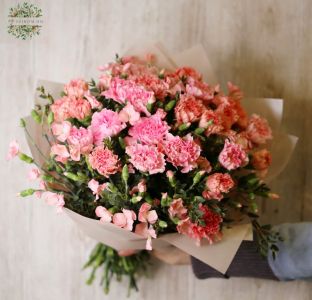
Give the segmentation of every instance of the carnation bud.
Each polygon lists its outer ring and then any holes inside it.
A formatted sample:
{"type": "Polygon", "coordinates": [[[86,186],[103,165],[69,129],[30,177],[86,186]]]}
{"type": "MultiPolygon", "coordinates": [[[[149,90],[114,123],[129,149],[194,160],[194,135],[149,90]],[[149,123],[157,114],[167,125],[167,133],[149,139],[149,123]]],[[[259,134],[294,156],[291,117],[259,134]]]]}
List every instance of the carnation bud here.
{"type": "Polygon", "coordinates": [[[158,225],[160,226],[158,227],[165,228],[168,226],[167,222],[163,221],[164,220],[159,220],[158,225]]]}
{"type": "Polygon", "coordinates": [[[33,194],[37,191],[31,188],[29,189],[27,189],[22,191],[17,194],[18,196],[25,197],[33,195],[33,194]]]}
{"type": "Polygon", "coordinates": [[[122,178],[125,183],[127,183],[127,182],[129,178],[129,173],[127,164],[126,163],[123,167],[122,172],[122,178]]]}
{"type": "Polygon", "coordinates": [[[154,103],[148,103],[146,106],[148,111],[151,112],[152,112],[153,104],[154,103]]]}
{"type": "Polygon", "coordinates": [[[169,194],[165,193],[162,193],[161,204],[162,207],[170,206],[171,200],[172,202],[172,198],[167,195],[169,194]]]}
{"type": "Polygon", "coordinates": [[[181,124],[178,128],[179,131],[183,131],[189,128],[191,124],[189,123],[183,123],[185,124],[181,124]]]}
{"type": "Polygon", "coordinates": [[[195,134],[200,135],[203,133],[204,133],[205,129],[206,128],[196,128],[194,131],[195,134]]]}
{"type": "Polygon", "coordinates": [[[171,100],[170,102],[165,105],[165,111],[167,112],[171,111],[174,107],[176,103],[176,100],[171,100]]]}
{"type": "Polygon", "coordinates": [[[64,172],[64,175],[68,178],[74,181],[79,181],[81,182],[86,180],[87,178],[84,174],[80,173],[77,174],[77,175],[73,173],[69,172],[64,172]]]}
{"type": "Polygon", "coordinates": [[[118,137],[118,140],[120,145],[122,149],[125,149],[126,147],[124,140],[122,137],[118,137]]]}
{"type": "Polygon", "coordinates": [[[277,194],[273,193],[269,193],[268,196],[270,198],[274,200],[276,200],[280,198],[281,197],[277,194]]]}
{"type": "Polygon", "coordinates": [[[26,127],[26,123],[24,119],[22,117],[20,120],[20,127],[25,128],[26,127]]]}
{"type": "Polygon", "coordinates": [[[51,183],[55,181],[54,177],[50,175],[46,174],[45,174],[41,176],[44,181],[49,182],[51,183]]]}
{"type": "Polygon", "coordinates": [[[18,155],[21,160],[25,162],[30,164],[34,162],[33,158],[32,158],[27,155],[23,153],[19,153],[18,155]]]}
{"type": "Polygon", "coordinates": [[[200,171],[198,172],[197,172],[193,178],[193,186],[197,184],[201,179],[202,177],[205,173],[205,171],[200,171]]]}
{"type": "Polygon", "coordinates": [[[166,173],[167,179],[168,177],[169,182],[172,187],[175,187],[176,183],[176,181],[174,177],[174,172],[170,170],[169,169],[166,173]]]}
{"type": "Polygon", "coordinates": [[[32,110],[31,113],[31,115],[35,122],[39,123],[40,124],[42,120],[42,118],[38,113],[36,110],[32,110]]]}
{"type": "Polygon", "coordinates": [[[48,115],[47,120],[48,124],[51,125],[53,123],[54,119],[54,114],[51,110],[48,115]]]}
{"type": "Polygon", "coordinates": [[[142,198],[141,196],[134,196],[136,197],[132,197],[130,201],[134,204],[139,202],[143,199],[142,198]]]}

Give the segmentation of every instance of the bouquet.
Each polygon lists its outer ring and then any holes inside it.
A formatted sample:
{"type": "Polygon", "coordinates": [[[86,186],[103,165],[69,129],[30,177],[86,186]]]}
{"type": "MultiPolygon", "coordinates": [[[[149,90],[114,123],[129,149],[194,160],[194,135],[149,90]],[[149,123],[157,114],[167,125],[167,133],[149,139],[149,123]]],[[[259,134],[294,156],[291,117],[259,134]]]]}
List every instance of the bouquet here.
{"type": "Polygon", "coordinates": [[[91,267],[92,271],[88,283],[93,282],[97,268],[103,267],[102,283],[107,293],[112,275],[120,279],[123,274],[129,276],[129,288],[137,288],[135,280],[138,272],[146,270],[151,249],[165,247],[169,243],[205,261],[219,260],[227,263],[220,269],[225,272],[237,250],[240,243],[246,236],[251,223],[258,240],[260,253],[266,256],[269,250],[275,255],[278,250],[275,243],[280,237],[267,225],[259,225],[258,218],[257,197],[277,199],[277,195],[271,192],[264,180],[272,159],[266,143],[273,139],[272,131],[266,119],[255,113],[248,115],[242,104],[243,94],[235,84],[228,83],[226,92],[217,84],[209,84],[196,69],[189,67],[160,67],[161,61],[158,55],[148,54],[144,56],[116,56],[115,61],[99,68],[100,75],[98,80],[75,79],[64,85],[54,84],[54,91],[50,93],[45,85],[37,88],[40,100],[31,113],[32,121],[28,118],[21,119],[20,124],[23,128],[32,151],[33,157],[21,152],[16,141],[11,142],[8,158],[19,157],[22,161],[34,165],[28,176],[39,183],[38,188],[29,188],[18,193],[22,197],[34,195],[54,207],[59,212],[65,210],[69,216],[91,236],[100,241],[91,254],[85,267],[91,267]],[[215,254],[207,258],[207,249],[216,249],[215,254]],[[229,242],[220,250],[217,245],[222,245],[222,239],[229,242]],[[225,251],[225,256],[217,256],[225,251]]]}

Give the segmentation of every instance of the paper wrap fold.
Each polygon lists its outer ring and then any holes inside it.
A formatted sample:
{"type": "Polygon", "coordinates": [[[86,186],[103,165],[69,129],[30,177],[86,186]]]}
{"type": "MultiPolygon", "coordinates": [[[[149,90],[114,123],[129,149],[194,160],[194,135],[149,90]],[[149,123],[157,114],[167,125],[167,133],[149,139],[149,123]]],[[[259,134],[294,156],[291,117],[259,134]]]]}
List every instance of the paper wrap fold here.
{"type": "MultiPolygon", "coordinates": [[[[193,256],[214,268],[222,273],[226,272],[236,253],[240,245],[243,240],[252,240],[252,228],[251,224],[234,225],[230,228],[223,228],[223,235],[222,240],[211,245],[202,241],[201,246],[196,246],[195,241],[184,235],[176,233],[160,235],[157,239],[153,239],[153,249],[165,249],[166,247],[173,246],[193,256]]],[[[269,121],[274,133],[274,139],[269,147],[271,151],[273,159],[273,163],[268,174],[267,181],[269,181],[276,177],[285,168],[297,142],[297,138],[279,131],[283,109],[283,99],[278,99],[253,98],[255,99],[245,99],[243,104],[249,114],[256,113],[264,117],[269,121]]],[[[102,224],[98,220],[87,218],[65,208],[66,214],[77,224],[79,228],[92,238],[109,246],[117,250],[134,249],[145,249],[146,239],[134,233],[120,228],[113,224],[109,223],[102,224]]],[[[134,48],[128,51],[128,54],[135,55],[143,55],[149,52],[155,54],[157,58],[157,66],[170,69],[180,66],[189,66],[194,68],[203,74],[204,80],[212,84],[218,83],[210,63],[202,46],[198,45],[171,57],[161,44],[157,43],[146,47],[134,48]]],[[[30,133],[43,153],[49,154],[49,145],[46,140],[42,135],[42,129],[30,117],[25,118],[30,133]]],[[[57,98],[63,89],[63,84],[49,81],[39,80],[37,86],[43,85],[52,96],[57,98]]],[[[36,162],[42,165],[43,161],[36,148],[28,138],[28,143],[33,156],[36,162]]],[[[36,104],[40,104],[41,101],[36,92],[35,99],[36,104]]]]}

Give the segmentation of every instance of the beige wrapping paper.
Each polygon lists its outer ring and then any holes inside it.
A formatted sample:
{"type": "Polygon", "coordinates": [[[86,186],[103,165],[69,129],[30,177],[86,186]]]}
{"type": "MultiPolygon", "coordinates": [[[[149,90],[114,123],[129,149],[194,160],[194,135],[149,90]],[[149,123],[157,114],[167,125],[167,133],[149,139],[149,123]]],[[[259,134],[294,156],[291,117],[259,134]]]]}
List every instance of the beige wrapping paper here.
{"type": "MultiPolygon", "coordinates": [[[[218,242],[211,245],[205,242],[200,246],[195,245],[195,241],[186,236],[176,233],[160,235],[157,239],[153,239],[153,247],[160,256],[173,246],[189,254],[206,263],[215,269],[223,273],[226,272],[240,245],[243,240],[252,240],[252,228],[251,224],[240,224],[223,230],[223,238],[218,242]]],[[[270,147],[274,161],[269,174],[271,180],[284,169],[289,159],[297,141],[297,138],[289,135],[278,132],[282,116],[283,104],[283,100],[279,99],[250,99],[246,105],[247,110],[252,113],[256,112],[268,119],[275,133],[274,139],[270,147]]],[[[65,209],[66,213],[75,223],[86,234],[96,240],[112,247],[117,250],[134,249],[145,249],[146,239],[134,233],[122,229],[111,223],[101,223],[97,220],[84,217],[70,210],[65,209]]],[[[171,57],[161,44],[157,43],[146,47],[140,47],[132,48],[128,53],[135,55],[142,55],[148,52],[155,54],[157,57],[157,63],[162,67],[171,69],[176,67],[184,65],[193,67],[202,72],[204,77],[208,82],[217,83],[213,70],[203,48],[199,45],[191,48],[178,55],[171,57]]],[[[27,123],[30,133],[41,150],[42,149],[46,156],[49,152],[49,145],[46,139],[42,134],[42,128],[37,125],[30,117],[26,117],[27,123]]],[[[39,80],[37,86],[43,85],[52,96],[58,97],[63,88],[63,84],[53,82],[49,81],[39,80]]],[[[43,163],[43,159],[36,148],[28,138],[30,149],[35,160],[41,164],[43,163]]],[[[36,92],[35,99],[36,104],[41,102],[36,92]]],[[[174,260],[171,255],[168,262],[174,260]]]]}

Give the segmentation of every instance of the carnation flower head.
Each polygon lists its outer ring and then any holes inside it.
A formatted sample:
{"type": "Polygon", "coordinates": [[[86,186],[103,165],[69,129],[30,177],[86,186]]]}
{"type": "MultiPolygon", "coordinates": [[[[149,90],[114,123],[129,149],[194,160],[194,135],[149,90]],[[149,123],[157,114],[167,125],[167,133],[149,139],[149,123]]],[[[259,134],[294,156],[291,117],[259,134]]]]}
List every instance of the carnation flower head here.
{"type": "Polygon", "coordinates": [[[151,91],[147,91],[142,85],[138,85],[134,82],[130,80],[126,80],[118,78],[113,78],[110,85],[109,89],[101,93],[107,98],[112,99],[121,104],[125,104],[127,100],[132,104],[136,111],[144,113],[149,116],[150,114],[146,108],[147,104],[155,102],[154,93],[151,91]]]}
{"type": "Polygon", "coordinates": [[[87,154],[92,150],[93,146],[93,136],[91,130],[83,127],[77,128],[78,127],[73,126],[70,131],[67,141],[69,145],[70,152],[73,160],[79,161],[80,159],[80,154],[87,154]]]}
{"type": "Polygon", "coordinates": [[[198,121],[205,110],[206,109],[201,100],[195,98],[194,96],[186,94],[182,94],[175,108],[175,114],[176,120],[178,125],[185,123],[192,123],[198,121]]]}
{"type": "Polygon", "coordinates": [[[248,156],[246,152],[244,151],[242,146],[233,142],[231,142],[228,138],[225,142],[223,150],[220,153],[218,158],[221,165],[225,168],[229,170],[233,170],[243,166],[247,164],[248,162],[248,156]]]}
{"type": "Polygon", "coordinates": [[[92,168],[97,170],[100,174],[108,178],[110,175],[114,174],[118,171],[120,166],[119,163],[118,156],[113,153],[112,151],[107,148],[103,146],[97,146],[91,153],[89,156],[89,161],[92,168]]]}
{"type": "Polygon", "coordinates": [[[223,197],[223,193],[227,193],[233,188],[234,184],[234,182],[231,176],[227,173],[223,174],[224,173],[215,173],[207,177],[206,183],[207,191],[206,189],[203,193],[203,197],[207,199],[214,199],[221,200],[223,197]]]}
{"type": "Polygon", "coordinates": [[[177,136],[169,135],[168,140],[164,142],[163,150],[166,155],[166,160],[171,163],[176,167],[182,167],[181,173],[186,173],[193,169],[193,168],[197,166],[196,161],[199,158],[201,150],[200,146],[194,142],[192,136],[187,136],[184,138],[177,136]]]}
{"type": "Polygon", "coordinates": [[[50,106],[51,110],[54,114],[54,120],[57,122],[62,122],[70,118],[75,118],[79,120],[82,120],[91,114],[91,106],[89,102],[88,101],[81,98],[76,98],[72,96],[65,96],[61,98],[54,101],[54,103],[50,106]]]}
{"type": "Polygon", "coordinates": [[[268,169],[268,168],[271,164],[272,160],[271,153],[266,149],[260,149],[262,150],[255,151],[252,155],[251,163],[256,170],[258,170],[262,171],[268,169]]]}
{"type": "Polygon", "coordinates": [[[205,225],[203,226],[199,224],[191,222],[190,218],[187,218],[180,221],[177,226],[178,233],[184,234],[197,241],[197,244],[200,244],[200,242],[203,238],[207,239],[212,244],[214,240],[219,237],[220,233],[220,225],[222,221],[221,216],[217,214],[212,211],[207,207],[201,204],[200,203],[199,209],[202,211],[203,215],[201,218],[205,225]]]}
{"type": "Polygon", "coordinates": [[[130,156],[130,160],[129,160],[136,169],[142,172],[147,172],[151,174],[161,173],[165,171],[165,163],[164,154],[160,152],[156,146],[139,144],[134,144],[126,147],[126,153],[130,156]]]}
{"type": "Polygon", "coordinates": [[[64,92],[69,96],[73,96],[77,98],[82,98],[84,95],[88,90],[88,86],[87,82],[82,79],[76,79],[72,80],[67,84],[64,87],[64,92]]]}
{"type": "Polygon", "coordinates": [[[252,114],[248,122],[247,129],[246,129],[248,137],[253,143],[258,144],[265,144],[267,140],[273,139],[272,138],[272,131],[266,119],[262,118],[258,115],[256,114],[252,114]]]}
{"type": "Polygon", "coordinates": [[[145,117],[140,119],[134,126],[129,129],[129,135],[136,140],[143,144],[151,145],[152,144],[157,144],[162,141],[167,134],[170,128],[166,122],[162,120],[160,115],[157,113],[149,117],[145,117]]]}
{"type": "Polygon", "coordinates": [[[105,138],[114,136],[116,135],[126,127],[126,124],[122,121],[117,112],[107,109],[103,109],[102,111],[98,112],[96,112],[93,114],[90,128],[93,134],[94,142],[96,145],[100,145],[103,141],[105,138]]]}

